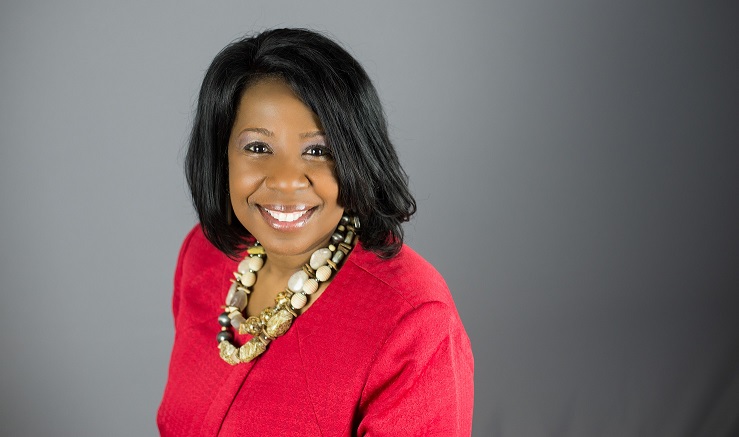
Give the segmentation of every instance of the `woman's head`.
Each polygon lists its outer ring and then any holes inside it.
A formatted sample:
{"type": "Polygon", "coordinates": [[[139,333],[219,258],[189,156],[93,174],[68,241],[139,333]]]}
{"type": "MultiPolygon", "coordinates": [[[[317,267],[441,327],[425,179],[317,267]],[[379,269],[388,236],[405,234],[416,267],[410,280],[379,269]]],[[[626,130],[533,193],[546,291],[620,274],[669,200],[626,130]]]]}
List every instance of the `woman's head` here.
{"type": "Polygon", "coordinates": [[[365,247],[387,257],[396,253],[402,241],[402,224],[415,212],[415,202],[407,187],[407,179],[388,136],[385,117],[376,91],[364,70],[354,58],[330,39],[311,31],[300,29],[275,29],[231,43],[216,56],[206,74],[201,88],[186,161],[186,172],[194,203],[206,236],[216,247],[233,257],[241,250],[250,234],[240,221],[233,218],[230,210],[228,147],[238,110],[246,89],[265,80],[284,82],[317,117],[333,159],[335,177],[338,183],[338,205],[361,219],[360,240],[365,247]]]}

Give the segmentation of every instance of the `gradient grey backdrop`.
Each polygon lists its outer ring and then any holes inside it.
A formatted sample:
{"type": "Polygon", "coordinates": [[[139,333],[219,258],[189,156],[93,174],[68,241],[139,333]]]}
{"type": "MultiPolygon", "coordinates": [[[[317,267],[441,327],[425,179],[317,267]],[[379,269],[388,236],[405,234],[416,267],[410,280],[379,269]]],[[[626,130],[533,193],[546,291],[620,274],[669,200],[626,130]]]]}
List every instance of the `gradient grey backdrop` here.
{"type": "Polygon", "coordinates": [[[726,436],[739,434],[738,208],[739,78],[736,2],[476,1],[457,2],[331,1],[38,2],[17,0],[0,5],[0,435],[109,436],[156,435],[155,414],[164,385],[173,333],[170,306],[172,274],[180,241],[195,221],[182,173],[183,149],[201,76],[218,49],[241,34],[276,26],[301,26],[329,32],[364,64],[380,91],[396,143],[419,203],[418,217],[407,226],[408,242],[435,265],[448,281],[472,341],[476,359],[475,436],[693,436],[726,436]]]}

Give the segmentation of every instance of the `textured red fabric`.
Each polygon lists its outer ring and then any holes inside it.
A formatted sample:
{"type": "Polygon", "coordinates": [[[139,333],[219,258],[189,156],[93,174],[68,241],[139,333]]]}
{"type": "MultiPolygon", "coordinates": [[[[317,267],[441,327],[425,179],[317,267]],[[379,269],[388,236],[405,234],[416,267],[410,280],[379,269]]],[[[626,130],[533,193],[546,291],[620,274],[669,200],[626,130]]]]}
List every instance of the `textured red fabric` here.
{"type": "MultiPolygon", "coordinates": [[[[469,342],[445,282],[438,272],[408,246],[391,260],[382,260],[358,244],[320,298],[299,318],[285,335],[272,342],[265,353],[250,363],[231,366],[220,359],[215,338],[219,328],[217,320],[236,262],[227,258],[206,240],[198,225],[189,234],[182,247],[175,275],[173,304],[175,337],[166,387],[157,418],[161,436],[425,436],[429,435],[470,436],[473,404],[473,358],[469,342]]],[[[250,336],[237,336],[237,343],[243,343],[250,336]]]]}

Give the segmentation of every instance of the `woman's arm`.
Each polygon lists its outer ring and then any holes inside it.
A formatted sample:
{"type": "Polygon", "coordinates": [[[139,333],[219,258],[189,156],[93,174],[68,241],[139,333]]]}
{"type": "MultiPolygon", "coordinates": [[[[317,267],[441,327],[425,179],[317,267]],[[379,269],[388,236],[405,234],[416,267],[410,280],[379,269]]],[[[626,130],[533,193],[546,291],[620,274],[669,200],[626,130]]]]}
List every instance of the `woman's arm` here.
{"type": "Polygon", "coordinates": [[[473,402],[473,358],[469,341],[455,309],[440,302],[429,302],[418,307],[404,316],[398,323],[374,358],[369,376],[361,398],[359,410],[361,421],[358,427],[358,436],[406,436],[419,435],[467,436],[471,434],[473,402]]]}

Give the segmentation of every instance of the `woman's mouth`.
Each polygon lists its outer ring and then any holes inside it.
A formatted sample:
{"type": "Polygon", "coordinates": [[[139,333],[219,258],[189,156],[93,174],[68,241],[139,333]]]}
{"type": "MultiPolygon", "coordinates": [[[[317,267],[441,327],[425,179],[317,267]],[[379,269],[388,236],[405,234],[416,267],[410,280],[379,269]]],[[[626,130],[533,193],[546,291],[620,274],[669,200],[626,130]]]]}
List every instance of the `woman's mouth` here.
{"type": "Polygon", "coordinates": [[[311,216],[315,208],[309,208],[304,205],[271,205],[267,206],[261,205],[257,205],[262,216],[270,227],[282,231],[288,231],[298,229],[304,226],[311,216]]]}
{"type": "Polygon", "coordinates": [[[265,209],[267,213],[277,220],[281,222],[293,222],[303,216],[308,211],[303,211],[291,213],[287,213],[274,211],[267,209],[265,209]]]}

